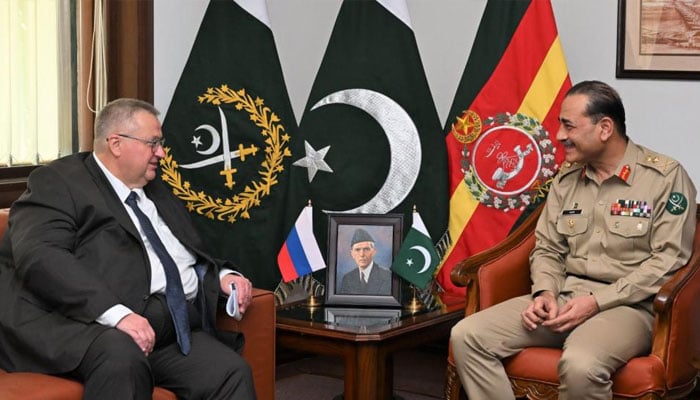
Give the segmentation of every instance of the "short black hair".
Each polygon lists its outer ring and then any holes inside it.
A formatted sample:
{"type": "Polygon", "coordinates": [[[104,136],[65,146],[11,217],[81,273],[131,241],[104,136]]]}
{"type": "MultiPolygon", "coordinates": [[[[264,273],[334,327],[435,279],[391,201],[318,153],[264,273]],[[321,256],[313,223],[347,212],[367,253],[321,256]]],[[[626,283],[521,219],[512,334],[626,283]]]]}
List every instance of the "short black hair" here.
{"type": "Polygon", "coordinates": [[[582,94],[588,96],[588,103],[586,109],[586,114],[595,124],[604,117],[608,117],[612,120],[621,136],[627,140],[625,110],[621,98],[616,90],[604,82],[593,80],[586,80],[578,83],[568,90],[566,97],[577,94],[582,94]]]}

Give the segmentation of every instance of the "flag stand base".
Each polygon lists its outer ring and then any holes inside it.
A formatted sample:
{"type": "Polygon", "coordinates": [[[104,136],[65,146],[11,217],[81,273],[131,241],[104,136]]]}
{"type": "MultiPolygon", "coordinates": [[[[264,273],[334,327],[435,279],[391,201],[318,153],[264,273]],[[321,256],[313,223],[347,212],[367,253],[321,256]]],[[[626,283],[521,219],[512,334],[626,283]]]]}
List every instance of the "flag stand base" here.
{"type": "Polygon", "coordinates": [[[312,296],[308,297],[306,304],[307,307],[314,308],[318,307],[322,305],[322,302],[318,300],[316,296],[312,296]]]}
{"type": "Polygon", "coordinates": [[[415,313],[419,311],[423,308],[423,304],[420,301],[416,295],[416,290],[415,286],[412,285],[412,289],[413,294],[412,298],[408,304],[404,307],[407,309],[412,313],[415,313]]]}

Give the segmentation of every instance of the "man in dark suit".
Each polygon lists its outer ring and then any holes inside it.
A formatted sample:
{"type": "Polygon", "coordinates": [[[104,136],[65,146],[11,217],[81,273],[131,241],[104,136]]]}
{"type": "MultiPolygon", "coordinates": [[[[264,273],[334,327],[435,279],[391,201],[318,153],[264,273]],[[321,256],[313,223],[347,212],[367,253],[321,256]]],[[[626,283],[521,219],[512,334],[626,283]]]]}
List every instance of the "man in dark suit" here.
{"type": "Polygon", "coordinates": [[[339,294],[376,295],[391,295],[391,288],[392,278],[391,271],[378,265],[373,261],[376,254],[375,239],[365,230],[359,227],[354,233],[351,242],[351,255],[356,264],[357,268],[350,271],[345,274],[342,279],[339,294]]]}
{"type": "Polygon", "coordinates": [[[148,103],[131,99],[120,99],[109,103],[98,115],[95,122],[94,151],[68,156],[37,169],[30,176],[27,190],[12,206],[8,230],[0,248],[0,367],[12,371],[31,371],[69,376],[84,382],[86,399],[151,399],[154,385],[162,386],[187,399],[255,399],[251,369],[235,350],[236,336],[213,330],[218,296],[231,294],[230,284],[236,284],[240,311],[244,313],[251,300],[251,283],[235,271],[233,265],[208,255],[183,206],[156,178],[159,161],[165,156],[158,111],[148,103]]]}

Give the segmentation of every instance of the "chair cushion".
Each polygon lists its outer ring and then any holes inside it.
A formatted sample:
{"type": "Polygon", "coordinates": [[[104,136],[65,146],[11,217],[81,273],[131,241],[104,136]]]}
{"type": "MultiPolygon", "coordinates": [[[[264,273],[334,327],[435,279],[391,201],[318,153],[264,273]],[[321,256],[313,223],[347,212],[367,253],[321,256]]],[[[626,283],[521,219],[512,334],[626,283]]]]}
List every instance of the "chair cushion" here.
{"type": "Polygon", "coordinates": [[[53,376],[43,374],[19,372],[11,373],[2,372],[0,375],[0,399],[7,400],[66,400],[73,399],[78,400],[82,398],[83,392],[83,386],[78,382],[53,376]]]}
{"type": "MultiPolygon", "coordinates": [[[[663,394],[665,390],[663,367],[661,360],[654,356],[645,356],[631,359],[628,363],[613,375],[613,391],[615,395],[624,396],[637,396],[647,393],[663,394]]],[[[557,365],[561,355],[561,349],[545,348],[535,348],[525,349],[516,355],[504,360],[504,365],[508,374],[511,378],[557,386],[559,382],[557,371],[557,365]]]]}
{"type": "Polygon", "coordinates": [[[665,375],[664,366],[661,360],[657,357],[653,355],[633,358],[623,367],[616,372],[613,377],[613,393],[618,394],[633,395],[638,396],[645,393],[657,393],[659,396],[665,393],[667,384],[665,380],[665,375]]]}
{"type": "MultiPolygon", "coordinates": [[[[83,386],[76,381],[71,380],[44,374],[20,372],[8,373],[0,368],[0,399],[5,400],[78,400],[82,399],[83,393],[83,386]]],[[[153,400],[177,400],[177,398],[172,392],[156,386],[153,393],[153,400]]]]}
{"type": "Polygon", "coordinates": [[[504,360],[503,363],[509,377],[548,384],[558,386],[559,382],[557,370],[557,366],[561,353],[561,349],[547,348],[526,348],[517,354],[504,360]]]}

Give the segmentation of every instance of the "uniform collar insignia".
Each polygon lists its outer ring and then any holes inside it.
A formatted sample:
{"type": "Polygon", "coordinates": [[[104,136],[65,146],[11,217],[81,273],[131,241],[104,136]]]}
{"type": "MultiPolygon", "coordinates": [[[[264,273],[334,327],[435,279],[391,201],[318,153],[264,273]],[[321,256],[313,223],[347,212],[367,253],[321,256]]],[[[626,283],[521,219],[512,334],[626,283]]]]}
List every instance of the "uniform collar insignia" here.
{"type": "Polygon", "coordinates": [[[579,177],[580,180],[585,180],[586,178],[587,171],[587,167],[585,164],[581,169],[581,171],[579,177]]]}
{"type": "Polygon", "coordinates": [[[617,175],[624,181],[627,182],[630,176],[631,170],[631,168],[629,164],[625,164],[620,170],[617,175]]]}

